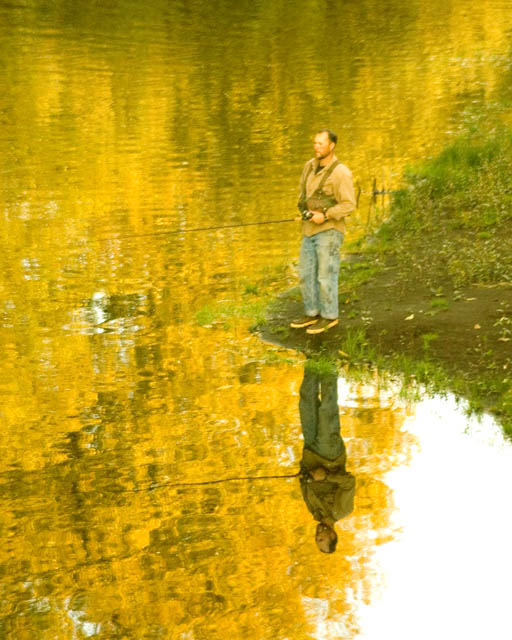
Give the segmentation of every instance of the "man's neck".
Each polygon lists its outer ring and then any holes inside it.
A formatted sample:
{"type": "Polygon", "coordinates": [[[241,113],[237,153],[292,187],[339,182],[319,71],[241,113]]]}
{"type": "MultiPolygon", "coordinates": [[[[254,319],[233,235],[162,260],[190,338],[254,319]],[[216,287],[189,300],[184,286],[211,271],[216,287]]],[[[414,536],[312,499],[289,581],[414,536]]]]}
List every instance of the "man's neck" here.
{"type": "Polygon", "coordinates": [[[323,167],[324,167],[331,163],[333,159],[334,155],[332,152],[330,155],[325,158],[324,158],[319,161],[319,165],[323,167]]]}

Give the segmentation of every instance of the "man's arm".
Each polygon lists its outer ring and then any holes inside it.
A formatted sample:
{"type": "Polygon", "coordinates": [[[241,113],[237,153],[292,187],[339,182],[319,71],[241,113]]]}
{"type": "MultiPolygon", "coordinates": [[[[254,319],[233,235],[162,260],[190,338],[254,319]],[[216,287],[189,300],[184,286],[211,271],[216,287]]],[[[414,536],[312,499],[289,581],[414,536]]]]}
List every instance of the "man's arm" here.
{"type": "Polygon", "coordinates": [[[337,204],[327,210],[327,217],[331,219],[338,220],[349,215],[356,207],[356,200],[353,185],[352,175],[348,168],[339,166],[335,170],[332,175],[333,190],[333,194],[337,201],[337,204]]]}
{"type": "Polygon", "coordinates": [[[303,168],[301,176],[299,183],[299,199],[302,194],[306,194],[306,184],[307,178],[311,171],[311,165],[313,161],[309,160],[310,161],[306,162],[303,168]]]}
{"type": "Polygon", "coordinates": [[[344,471],[331,471],[320,465],[309,473],[313,481],[318,482],[323,482],[325,481],[337,484],[342,485],[346,488],[352,487],[355,483],[354,477],[351,473],[344,471]]]}
{"type": "Polygon", "coordinates": [[[353,511],[354,507],[355,485],[355,479],[350,473],[346,478],[344,483],[339,485],[337,489],[332,508],[332,512],[335,519],[338,520],[347,516],[353,511]]]}

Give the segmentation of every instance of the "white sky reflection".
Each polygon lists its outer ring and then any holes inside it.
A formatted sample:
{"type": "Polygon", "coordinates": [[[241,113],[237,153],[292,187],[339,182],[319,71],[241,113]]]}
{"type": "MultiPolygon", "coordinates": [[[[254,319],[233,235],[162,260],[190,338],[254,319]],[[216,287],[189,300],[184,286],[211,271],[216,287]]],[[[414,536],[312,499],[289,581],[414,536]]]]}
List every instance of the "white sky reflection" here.
{"type": "Polygon", "coordinates": [[[384,480],[393,491],[396,508],[392,524],[402,530],[394,540],[375,549],[376,562],[382,571],[384,586],[380,599],[373,598],[369,605],[362,605],[359,610],[362,633],[357,637],[369,640],[433,639],[496,640],[511,640],[510,595],[512,591],[512,513],[510,493],[512,485],[512,444],[503,438],[500,429],[488,415],[480,421],[466,416],[453,398],[434,397],[417,403],[414,415],[406,419],[404,429],[418,437],[419,449],[408,463],[385,474],[384,480]]]}

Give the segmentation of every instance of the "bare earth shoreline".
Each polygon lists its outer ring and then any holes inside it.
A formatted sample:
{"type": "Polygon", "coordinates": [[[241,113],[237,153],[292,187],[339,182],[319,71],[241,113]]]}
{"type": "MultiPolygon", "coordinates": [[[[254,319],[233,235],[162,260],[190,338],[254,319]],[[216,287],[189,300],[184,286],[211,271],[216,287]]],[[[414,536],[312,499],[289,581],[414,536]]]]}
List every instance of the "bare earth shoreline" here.
{"type": "MultiPolygon", "coordinates": [[[[262,339],[310,354],[326,354],[338,359],[340,350],[350,358],[352,354],[346,352],[346,340],[349,333],[363,330],[367,342],[382,364],[382,359],[406,356],[416,362],[428,362],[443,369],[448,375],[467,381],[468,387],[479,388],[478,407],[494,412],[499,418],[507,409],[507,393],[503,398],[503,383],[509,387],[508,394],[512,406],[512,386],[507,380],[512,377],[512,337],[509,333],[509,324],[499,319],[507,320],[512,309],[512,285],[474,285],[451,292],[449,280],[443,290],[443,306],[432,305],[432,290],[416,280],[407,281],[397,275],[395,267],[389,265],[356,289],[345,293],[341,282],[340,309],[340,324],[321,336],[310,336],[302,329],[285,330],[291,318],[302,313],[302,304],[296,290],[284,294],[272,309],[272,316],[261,330],[262,339]],[[491,382],[497,380],[501,383],[499,393],[491,382]]],[[[459,383],[456,389],[446,389],[464,395],[459,383]]]]}

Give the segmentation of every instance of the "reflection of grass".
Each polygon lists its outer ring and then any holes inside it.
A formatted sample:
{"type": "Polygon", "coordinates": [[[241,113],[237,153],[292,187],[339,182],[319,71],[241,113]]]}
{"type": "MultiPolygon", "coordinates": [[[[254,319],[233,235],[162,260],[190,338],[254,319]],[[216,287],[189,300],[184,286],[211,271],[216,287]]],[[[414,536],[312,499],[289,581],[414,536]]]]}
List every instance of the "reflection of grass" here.
{"type": "Polygon", "coordinates": [[[275,304],[274,295],[274,289],[280,288],[289,275],[289,266],[285,265],[273,265],[265,267],[260,278],[256,281],[242,280],[232,296],[237,299],[208,303],[196,312],[195,319],[197,324],[204,327],[216,326],[229,329],[241,321],[248,321],[250,331],[256,330],[265,323],[267,313],[272,313],[275,304]]]}
{"type": "Polygon", "coordinates": [[[348,332],[346,339],[340,343],[340,358],[339,365],[348,377],[362,382],[367,378],[371,380],[376,369],[383,383],[390,377],[401,382],[400,396],[410,400],[417,400],[421,390],[428,393],[437,393],[444,394],[448,390],[457,396],[466,398],[468,405],[468,413],[480,414],[484,410],[493,413],[500,421],[505,433],[512,437],[512,373],[508,376],[494,367],[492,361],[482,375],[475,377],[472,371],[448,371],[443,364],[432,361],[429,352],[429,345],[439,337],[434,333],[427,333],[422,336],[425,358],[414,358],[397,352],[390,355],[379,354],[366,339],[363,328],[353,332],[348,332]]]}

